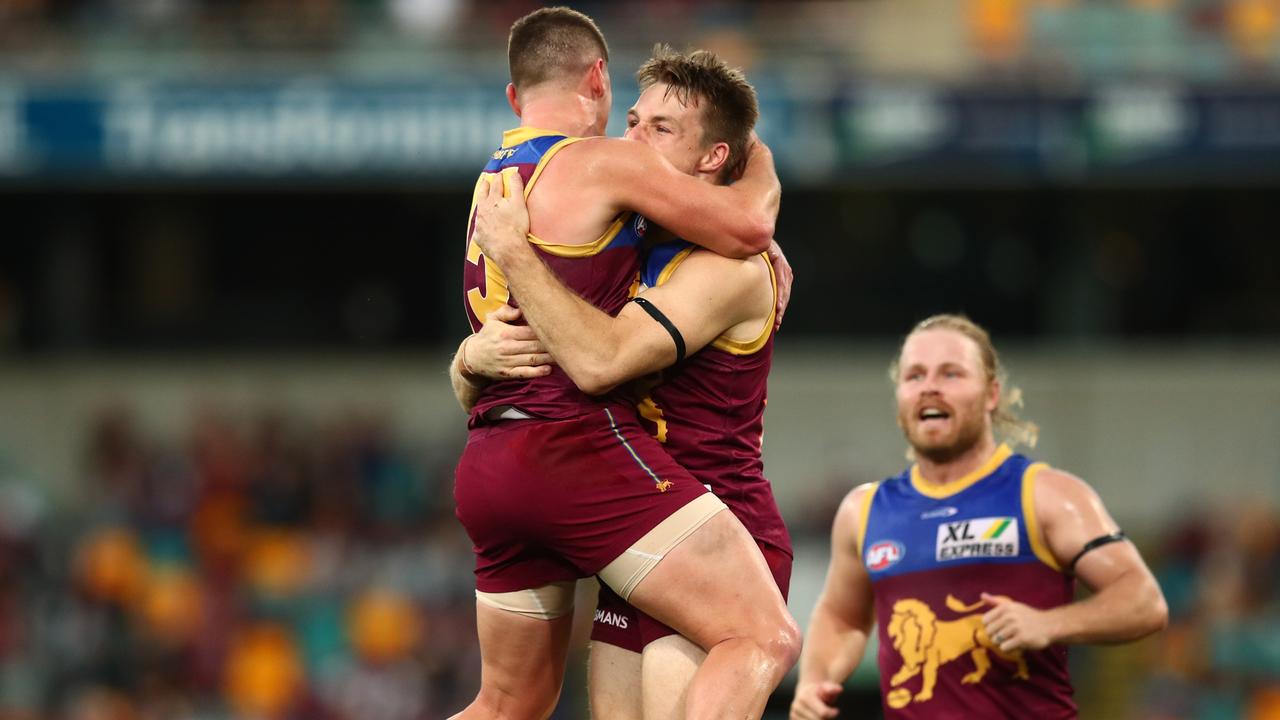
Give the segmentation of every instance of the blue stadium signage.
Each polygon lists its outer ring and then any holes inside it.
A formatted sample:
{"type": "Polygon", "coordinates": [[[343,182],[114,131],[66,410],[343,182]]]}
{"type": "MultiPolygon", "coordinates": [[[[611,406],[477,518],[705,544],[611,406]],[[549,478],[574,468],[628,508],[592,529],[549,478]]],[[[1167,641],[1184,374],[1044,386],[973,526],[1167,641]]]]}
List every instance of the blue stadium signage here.
{"type": "MultiPolygon", "coordinates": [[[[118,83],[27,86],[19,83],[0,84],[0,179],[55,177],[204,177],[265,178],[401,175],[453,181],[470,175],[514,120],[496,81],[484,85],[435,83],[357,84],[319,78],[235,84],[118,83]]],[[[1198,91],[1156,84],[1097,87],[1087,93],[1059,94],[1038,91],[941,88],[907,82],[852,85],[824,97],[801,96],[781,87],[762,86],[763,136],[773,147],[783,174],[798,182],[880,178],[986,180],[1074,179],[1181,175],[1186,178],[1275,176],[1280,174],[1280,93],[1255,90],[1198,91]]]]}

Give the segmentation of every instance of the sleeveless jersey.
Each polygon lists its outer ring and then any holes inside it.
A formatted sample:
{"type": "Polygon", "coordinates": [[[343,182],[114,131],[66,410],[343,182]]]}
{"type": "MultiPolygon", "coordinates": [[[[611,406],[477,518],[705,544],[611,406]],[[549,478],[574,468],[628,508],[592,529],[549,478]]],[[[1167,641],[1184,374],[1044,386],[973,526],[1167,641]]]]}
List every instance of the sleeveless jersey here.
{"type": "MultiPolygon", "coordinates": [[[[647,229],[644,218],[631,212],[619,213],[602,236],[591,244],[577,246],[552,244],[530,234],[529,240],[548,267],[575,293],[610,315],[616,315],[634,292],[639,266],[639,242],[647,229]]],[[[534,416],[555,419],[574,417],[599,409],[599,402],[581,392],[557,365],[550,375],[529,380],[494,381],[483,390],[472,412],[470,426],[481,424],[482,413],[498,405],[513,405],[534,416]]],[[[464,307],[473,332],[478,331],[490,312],[505,304],[519,306],[511,296],[502,271],[484,255],[473,241],[475,206],[473,201],[468,223],[466,255],[463,278],[464,307]]],[[[483,172],[491,175],[512,167],[518,168],[528,196],[548,162],[565,146],[582,140],[532,128],[522,128],[504,133],[502,147],[495,151],[483,172]]],[[[483,174],[477,183],[486,181],[483,174]]]]}
{"type": "MultiPolygon", "coordinates": [[[[773,316],[771,312],[763,333],[752,342],[738,342],[722,337],[663,373],[659,384],[638,405],[643,424],[661,442],[673,458],[724,501],[758,542],[767,543],[791,555],[791,541],[778,509],[768,480],[764,477],[761,450],[768,378],[773,354],[773,316]]],[[[662,285],[696,247],[682,239],[655,245],[646,255],[640,279],[646,287],[662,285]]]]}
{"type": "Polygon", "coordinates": [[[1074,600],[1074,579],[1062,572],[1039,534],[1033,504],[1035,475],[1044,467],[1002,445],[988,462],[972,474],[941,487],[924,484],[916,467],[877,485],[866,508],[858,545],[873,586],[880,644],[879,659],[881,690],[886,718],[993,718],[1032,717],[1042,720],[1077,717],[1064,646],[1054,645],[1040,651],[1000,652],[984,631],[981,617],[991,607],[981,602],[980,593],[1002,595],[1036,608],[1052,608],[1074,600]]]}

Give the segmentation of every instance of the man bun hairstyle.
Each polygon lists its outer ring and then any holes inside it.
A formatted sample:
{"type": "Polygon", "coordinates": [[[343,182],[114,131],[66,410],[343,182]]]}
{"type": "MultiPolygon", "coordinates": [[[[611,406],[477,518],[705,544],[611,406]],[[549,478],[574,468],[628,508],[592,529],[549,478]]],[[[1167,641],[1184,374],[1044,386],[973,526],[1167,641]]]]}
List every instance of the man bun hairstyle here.
{"type": "Polygon", "coordinates": [[[598,59],[609,60],[608,48],[603,35],[593,20],[585,14],[566,7],[552,7],[535,10],[514,22],[509,35],[508,54],[511,81],[519,91],[553,80],[576,79],[578,75],[585,71],[598,59]]]}
{"type": "Polygon", "coordinates": [[[650,59],[643,64],[637,74],[641,92],[660,82],[667,85],[667,95],[673,94],[684,107],[695,103],[701,109],[704,131],[702,140],[705,146],[722,141],[729,146],[729,155],[718,179],[723,182],[738,177],[745,167],[751,134],[759,117],[758,101],[755,89],[746,79],[742,71],[729,65],[712,52],[704,50],[681,53],[664,44],[656,44],[650,59]]]}

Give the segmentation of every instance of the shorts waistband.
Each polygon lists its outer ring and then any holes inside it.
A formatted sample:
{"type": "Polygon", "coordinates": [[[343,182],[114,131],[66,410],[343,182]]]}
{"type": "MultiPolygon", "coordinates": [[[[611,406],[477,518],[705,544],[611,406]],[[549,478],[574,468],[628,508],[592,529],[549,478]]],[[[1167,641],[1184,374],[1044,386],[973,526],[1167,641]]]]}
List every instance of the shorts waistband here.
{"type": "Polygon", "coordinates": [[[489,422],[494,422],[506,420],[519,420],[534,419],[536,416],[530,414],[513,405],[507,404],[502,404],[487,409],[480,415],[483,419],[489,422]]]}

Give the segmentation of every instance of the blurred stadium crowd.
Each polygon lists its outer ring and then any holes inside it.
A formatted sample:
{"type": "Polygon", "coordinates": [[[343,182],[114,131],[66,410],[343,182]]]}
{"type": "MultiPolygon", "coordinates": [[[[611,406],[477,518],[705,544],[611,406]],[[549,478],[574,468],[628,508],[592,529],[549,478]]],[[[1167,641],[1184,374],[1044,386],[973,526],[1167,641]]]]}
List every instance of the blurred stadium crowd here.
{"type": "MultiPolygon", "coordinates": [[[[446,717],[473,697],[478,675],[469,546],[452,515],[450,457],[421,457],[392,439],[396,433],[377,413],[355,412],[315,419],[266,410],[247,417],[211,407],[198,411],[180,443],[164,443],[138,430],[127,409],[103,412],[86,447],[79,495],[70,507],[53,507],[9,468],[0,490],[0,716],[10,720],[55,717],[71,720],[145,720],[165,718],[285,718],[423,720],[446,717]]],[[[1172,627],[1160,637],[1122,649],[1076,648],[1072,665],[1083,704],[1097,717],[1269,720],[1280,712],[1280,514],[1274,507],[1241,504],[1233,514],[1189,514],[1156,537],[1139,539],[1169,599],[1172,627]]],[[[834,500],[789,520],[800,547],[823,548],[834,500]]],[[[585,704],[572,674],[559,718],[580,717],[585,704]]],[[[854,482],[829,478],[833,496],[854,482]]]]}
{"type": "MultiPolygon", "coordinates": [[[[211,405],[190,408],[190,423],[160,436],[126,403],[100,413],[72,478],[57,478],[58,493],[0,436],[0,720],[320,719],[435,720],[465,705],[478,683],[470,545],[452,513],[453,439],[414,437],[379,410],[323,413],[211,405]]],[[[259,168],[208,176],[124,174],[72,146],[67,167],[0,163],[0,211],[9,237],[0,242],[0,369],[96,353],[308,353],[357,346],[370,355],[454,344],[463,328],[452,255],[470,179],[426,156],[413,180],[327,175],[323,192],[288,173],[269,176],[259,168]]],[[[1219,186],[1202,161],[1222,155],[1178,150],[1175,173],[1158,164],[1136,192],[1115,175],[1032,175],[1033,183],[981,184],[997,164],[952,147],[938,157],[964,159],[965,174],[942,176],[932,155],[921,155],[915,174],[891,176],[892,155],[865,157],[857,183],[848,183],[849,163],[793,179],[778,232],[801,276],[784,345],[803,339],[817,346],[880,342],[932,311],[966,308],[1003,338],[1083,345],[1159,337],[1180,350],[1234,340],[1274,342],[1280,316],[1274,225],[1275,169],[1243,169],[1219,186]]],[[[601,0],[569,3],[599,18],[616,56],[615,91],[655,39],[713,48],[786,96],[796,119],[790,137],[840,137],[837,111],[815,133],[809,110],[838,106],[848,86],[867,79],[996,88],[1007,84],[1073,90],[1127,82],[1241,88],[1270,102],[1280,70],[1280,0],[857,0],[841,1],[601,0]]],[[[71,145],[100,140],[97,125],[55,114],[94,106],[75,86],[147,79],[345,78],[438,81],[503,76],[506,31],[514,18],[542,4],[521,0],[0,0],[0,155],[30,139],[4,120],[41,120],[71,145]],[[36,100],[12,100],[24,84],[36,100]]],[[[1267,503],[1217,498],[1226,509],[1191,508],[1137,539],[1170,601],[1171,629],[1135,647],[1073,649],[1073,669],[1087,717],[1171,720],[1280,720],[1280,509],[1267,503]]],[[[830,520],[839,497],[862,477],[825,473],[815,462],[811,477],[782,478],[816,499],[787,520],[822,572],[830,520]]],[[[896,112],[869,115],[887,130],[931,128],[928,110],[969,108],[968,99],[923,97],[883,92],[896,112]]],[[[1165,104],[1143,96],[1116,116],[1119,130],[1166,129],[1165,104]]],[[[1274,151],[1272,105],[1265,103],[1232,127],[1274,151]]],[[[570,679],[558,719],[585,716],[580,679],[570,679]]],[[[441,96],[467,127],[477,124],[468,103],[441,96]]],[[[0,420],[22,412],[0,397],[0,420]]],[[[1212,497],[1212,477],[1195,480],[1212,497]]],[[[1222,432],[1266,433],[1249,425],[1222,432]]]]}
{"type": "MultiPolygon", "coordinates": [[[[976,76],[1067,81],[1098,76],[1175,77],[1203,81],[1258,78],[1280,69],[1280,5],[1274,0],[970,0],[849,1],[597,0],[574,4],[598,19],[616,49],[625,54],[645,51],[656,36],[674,44],[694,42],[715,48],[750,69],[757,57],[775,65],[817,58],[857,74],[888,73],[958,79],[976,76]],[[902,31],[914,35],[911,52],[903,52],[902,31]]],[[[431,72],[459,57],[492,65],[512,19],[543,4],[527,0],[81,0],[5,0],[0,3],[0,55],[9,69],[54,74],[88,66],[106,69],[128,67],[150,74],[224,71],[265,57],[274,62],[293,53],[327,56],[324,70],[381,71],[415,53],[417,73],[431,72]],[[128,57],[139,52],[153,59],[167,52],[165,64],[128,57]]]]}
{"type": "Polygon", "coordinates": [[[471,701],[479,678],[468,546],[453,517],[449,466],[440,458],[422,458],[391,443],[381,419],[360,413],[311,421],[268,412],[248,419],[215,410],[202,411],[183,440],[171,446],[139,433],[126,410],[106,411],[94,429],[74,507],[50,509],[34,487],[6,480],[0,511],[0,717],[123,720],[236,717],[413,720],[442,717],[471,701]]]}
{"type": "MultiPolygon", "coordinates": [[[[1253,506],[1241,501],[1232,513],[1212,516],[1193,514],[1169,526],[1156,545],[1148,545],[1155,561],[1153,566],[1170,606],[1170,627],[1147,648],[1152,653],[1135,667],[1146,676],[1138,717],[1267,720],[1280,717],[1280,572],[1280,515],[1273,506],[1253,506]]],[[[1136,669],[1120,667],[1118,656],[1109,671],[1123,675],[1136,669]]]]}

